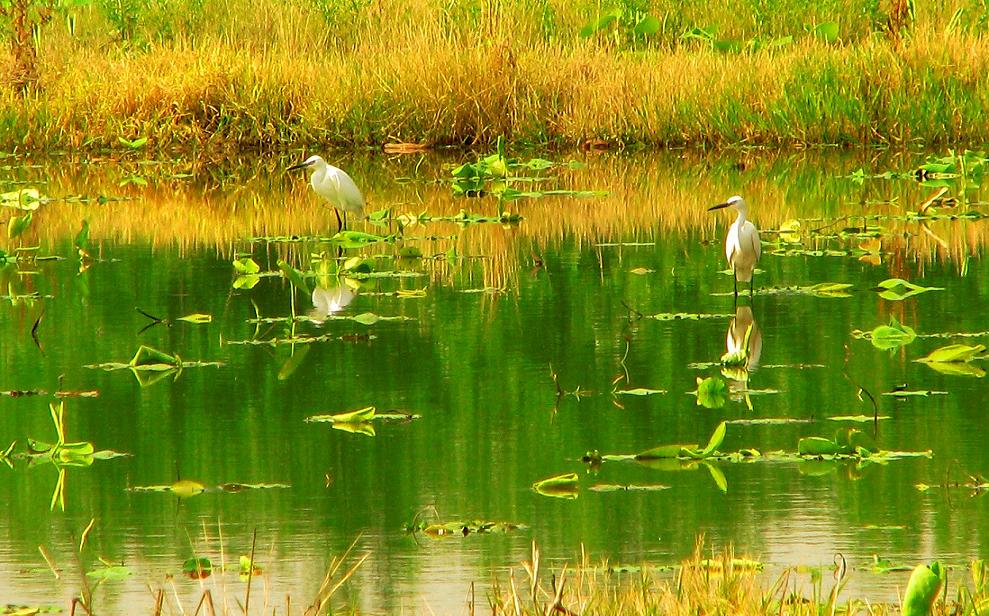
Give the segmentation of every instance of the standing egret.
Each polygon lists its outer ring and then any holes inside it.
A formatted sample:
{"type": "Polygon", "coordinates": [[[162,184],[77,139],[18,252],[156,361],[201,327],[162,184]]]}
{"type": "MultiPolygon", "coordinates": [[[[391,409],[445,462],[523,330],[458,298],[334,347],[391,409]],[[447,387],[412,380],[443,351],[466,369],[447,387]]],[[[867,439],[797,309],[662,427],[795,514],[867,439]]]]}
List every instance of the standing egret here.
{"type": "Polygon", "coordinates": [[[333,207],[338,221],[338,230],[344,229],[346,225],[346,213],[351,212],[363,218],[364,198],[352,178],[344,171],[325,162],[322,157],[315,155],[308,158],[302,163],[289,167],[288,171],[307,168],[313,169],[310,181],[313,190],[333,207]],[[345,213],[341,221],[340,209],[345,213]]]}
{"type": "Polygon", "coordinates": [[[730,227],[725,242],[725,250],[727,259],[735,280],[734,291],[736,299],[738,291],[738,281],[750,282],[750,298],[753,293],[753,286],[752,277],[754,268],[761,255],[761,246],[758,231],[751,221],[746,220],[747,206],[745,202],[741,197],[736,195],[731,197],[725,202],[709,207],[708,211],[717,210],[731,206],[735,208],[738,214],[736,220],[730,227]]]}

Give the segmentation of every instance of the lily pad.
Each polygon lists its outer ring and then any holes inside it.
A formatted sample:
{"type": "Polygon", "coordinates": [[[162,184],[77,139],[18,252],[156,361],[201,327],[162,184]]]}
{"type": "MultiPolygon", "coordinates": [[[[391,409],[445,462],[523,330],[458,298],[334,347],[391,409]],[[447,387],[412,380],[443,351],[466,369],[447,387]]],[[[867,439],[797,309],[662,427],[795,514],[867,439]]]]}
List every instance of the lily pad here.
{"type": "Polygon", "coordinates": [[[578,495],[578,483],[579,481],[577,473],[567,473],[548,478],[535,482],[532,486],[533,490],[542,495],[568,499],[576,499],[578,495]]]}

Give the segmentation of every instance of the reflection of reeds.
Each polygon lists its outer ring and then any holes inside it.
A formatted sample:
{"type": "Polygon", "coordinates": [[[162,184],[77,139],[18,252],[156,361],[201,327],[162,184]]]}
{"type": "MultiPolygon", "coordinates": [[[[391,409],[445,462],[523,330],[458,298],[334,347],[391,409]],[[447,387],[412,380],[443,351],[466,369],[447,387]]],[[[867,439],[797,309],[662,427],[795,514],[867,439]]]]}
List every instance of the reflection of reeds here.
{"type": "MultiPolygon", "coordinates": [[[[469,276],[482,271],[483,278],[469,281],[475,287],[509,288],[520,271],[530,269],[540,254],[567,239],[583,249],[602,242],[720,242],[731,217],[709,213],[706,207],[735,193],[744,194],[766,242],[775,241],[771,231],[787,219],[803,219],[804,246],[854,248],[862,241],[854,238],[820,240],[805,233],[810,229],[834,230],[868,224],[882,226],[882,257],[894,273],[908,279],[922,273],[928,264],[948,260],[960,268],[967,255],[978,255],[985,240],[985,225],[979,221],[935,220],[922,223],[889,219],[917,209],[930,191],[911,182],[871,180],[860,186],[840,177],[861,166],[883,171],[885,165],[909,169],[911,160],[861,161],[845,155],[786,155],[745,153],[712,159],[695,154],[627,157],[609,155],[586,158],[586,168],[563,172],[545,186],[609,191],[607,196],[592,198],[551,197],[519,200],[503,206],[525,217],[516,227],[491,222],[460,227],[450,221],[410,226],[404,230],[425,257],[439,256],[454,248],[459,256],[484,258],[450,263],[443,258],[426,259],[423,268],[434,276],[469,276]],[[888,218],[862,219],[864,215],[884,215],[888,218]]],[[[70,241],[86,218],[90,223],[92,241],[148,243],[156,247],[176,247],[181,254],[208,249],[227,259],[238,249],[298,259],[328,247],[294,243],[273,245],[266,250],[252,249],[245,239],[266,236],[330,236],[337,230],[331,211],[313,195],[302,175],[284,176],[281,163],[247,164],[214,169],[194,163],[141,167],[129,164],[74,168],[45,176],[44,192],[52,196],[117,194],[128,200],[84,204],[52,202],[41,207],[24,243],[70,241]],[[121,179],[140,171],[149,178],[149,186],[117,186],[121,179]],[[174,172],[192,169],[193,179],[169,179],[174,172]]],[[[448,173],[436,159],[397,161],[374,159],[347,161],[367,193],[371,210],[390,206],[393,216],[426,212],[433,216],[456,215],[461,209],[493,217],[500,208],[494,199],[453,198],[448,184],[430,181],[448,173]],[[417,176],[418,182],[399,184],[390,179],[397,175],[417,176]]],[[[355,227],[381,233],[397,232],[395,222],[388,228],[359,223],[355,227]]],[[[370,252],[396,252],[392,244],[370,248],[370,252]]],[[[979,190],[967,192],[969,200],[979,200],[979,190]]],[[[11,243],[4,240],[0,247],[10,251],[11,243]]],[[[24,171],[24,181],[32,180],[31,171],[24,171]]]]}

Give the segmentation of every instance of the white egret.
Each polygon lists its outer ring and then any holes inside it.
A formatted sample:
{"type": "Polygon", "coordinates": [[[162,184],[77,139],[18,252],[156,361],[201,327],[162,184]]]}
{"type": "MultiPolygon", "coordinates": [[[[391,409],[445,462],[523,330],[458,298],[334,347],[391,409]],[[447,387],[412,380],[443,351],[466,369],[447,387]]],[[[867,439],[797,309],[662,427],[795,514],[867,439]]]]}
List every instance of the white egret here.
{"type": "Polygon", "coordinates": [[[725,250],[727,259],[735,280],[734,290],[736,298],[738,291],[738,281],[750,282],[750,298],[753,293],[752,274],[761,254],[761,246],[758,231],[752,223],[745,218],[748,210],[746,203],[741,197],[736,195],[731,197],[725,202],[709,207],[708,212],[728,207],[734,207],[738,213],[735,221],[730,227],[725,242],[725,250]]]}
{"type": "Polygon", "coordinates": [[[354,181],[346,172],[325,162],[322,157],[315,155],[310,157],[301,163],[288,168],[288,171],[307,168],[313,170],[310,180],[313,190],[333,207],[338,221],[338,228],[343,229],[346,225],[346,216],[349,211],[363,218],[364,198],[354,181]],[[340,209],[345,213],[341,221],[340,209]]]}

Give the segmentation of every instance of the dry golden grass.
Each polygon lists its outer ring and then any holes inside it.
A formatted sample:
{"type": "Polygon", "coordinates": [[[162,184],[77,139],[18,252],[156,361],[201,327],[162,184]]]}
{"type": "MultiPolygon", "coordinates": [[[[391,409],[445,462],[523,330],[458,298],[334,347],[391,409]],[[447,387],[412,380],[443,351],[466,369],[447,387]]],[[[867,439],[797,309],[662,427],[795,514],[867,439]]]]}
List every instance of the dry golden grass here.
{"type": "MultiPolygon", "coordinates": [[[[575,146],[589,140],[653,145],[696,144],[949,143],[989,139],[982,112],[989,104],[989,41],[977,31],[948,30],[943,20],[924,19],[902,40],[860,33],[841,43],[825,43],[801,31],[799,15],[787,24],[764,18],[757,27],[732,22],[714,3],[696,11],[700,18],[724,22],[723,32],[745,37],[790,30],[795,42],[778,50],[722,54],[667,34],[668,44],[623,47],[604,39],[581,39],[575,33],[594,10],[558,2],[507,3],[486,0],[475,3],[375,2],[330,24],[311,8],[266,0],[247,9],[226,0],[207,2],[200,26],[128,47],[98,34],[108,28],[94,8],[84,14],[75,39],[51,26],[42,46],[41,90],[24,98],[5,90],[0,95],[1,148],[35,150],[119,145],[116,138],[148,136],[152,147],[270,147],[317,143],[351,147],[399,141],[439,144],[490,142],[502,134],[514,140],[575,146]],[[553,35],[540,31],[543,14],[551,14],[553,35]]],[[[0,68],[11,63],[6,52],[0,54],[0,68]]],[[[844,31],[862,30],[850,21],[844,31]]]]}
{"type": "MultiPolygon", "coordinates": [[[[533,544],[531,560],[522,563],[520,576],[513,569],[507,581],[499,579],[491,603],[491,612],[498,616],[605,614],[616,616],[662,615],[667,616],[723,615],[742,616],[797,616],[844,615],[883,616],[900,613],[900,606],[848,597],[843,587],[853,572],[824,571],[819,581],[812,581],[808,576],[789,569],[775,577],[748,566],[753,562],[735,558],[732,548],[707,556],[700,541],[694,554],[680,565],[674,573],[658,574],[647,567],[632,573],[615,573],[606,563],[594,564],[584,554],[574,566],[564,566],[553,571],[545,571],[537,547],[533,544]]],[[[981,578],[983,567],[980,563],[972,567],[971,576],[963,575],[955,582],[957,596],[953,599],[944,597],[935,603],[932,616],[952,614],[979,614],[989,603],[981,578]],[[967,589],[975,585],[974,594],[967,589]]]]}

